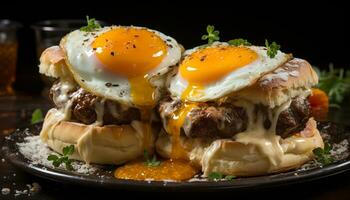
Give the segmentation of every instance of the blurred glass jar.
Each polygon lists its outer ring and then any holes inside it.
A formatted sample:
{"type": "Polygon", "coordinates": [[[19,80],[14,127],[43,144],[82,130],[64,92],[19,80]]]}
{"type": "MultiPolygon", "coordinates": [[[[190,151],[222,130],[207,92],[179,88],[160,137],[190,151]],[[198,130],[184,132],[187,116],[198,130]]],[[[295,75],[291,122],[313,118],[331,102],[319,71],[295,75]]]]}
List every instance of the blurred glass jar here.
{"type": "Polygon", "coordinates": [[[17,22],[5,19],[0,21],[0,96],[7,95],[11,95],[14,93],[12,85],[15,80],[16,67],[17,59],[17,49],[18,45],[17,36],[17,31],[21,26],[21,24],[17,22]]]}
{"type": "MultiPolygon", "coordinates": [[[[87,25],[87,21],[85,20],[65,19],[60,20],[48,20],[37,22],[30,27],[34,30],[36,39],[36,47],[37,57],[40,58],[41,53],[47,48],[51,46],[58,45],[63,36],[72,31],[80,28],[87,25]]],[[[53,81],[50,77],[42,76],[42,79],[45,85],[44,89],[42,92],[42,96],[48,97],[48,93],[53,81]]],[[[102,26],[109,25],[105,22],[101,21],[96,21],[102,26]]]]}

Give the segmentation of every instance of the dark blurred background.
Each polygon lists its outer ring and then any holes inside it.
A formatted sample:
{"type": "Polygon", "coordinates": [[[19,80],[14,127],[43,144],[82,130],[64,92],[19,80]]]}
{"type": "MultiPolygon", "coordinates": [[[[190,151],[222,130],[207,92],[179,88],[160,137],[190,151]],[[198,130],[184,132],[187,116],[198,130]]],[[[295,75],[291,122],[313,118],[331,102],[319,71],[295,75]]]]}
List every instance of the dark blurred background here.
{"type": "Polygon", "coordinates": [[[63,0],[59,1],[48,1],[37,4],[33,2],[11,2],[7,3],[3,1],[1,7],[0,18],[20,21],[24,26],[19,32],[19,50],[17,70],[17,80],[14,87],[19,91],[38,92],[42,86],[38,72],[34,32],[30,29],[30,25],[40,20],[53,19],[84,19],[86,15],[114,24],[144,26],[158,30],[173,37],[187,49],[203,43],[200,36],[205,33],[205,29],[208,24],[214,25],[220,32],[221,41],[242,37],[247,39],[254,44],[263,45],[265,38],[278,42],[284,52],[291,52],[296,57],[304,58],[314,65],[325,68],[332,62],[337,67],[347,68],[350,64],[349,57],[349,24],[349,10],[345,3],[338,3],[334,1],[328,1],[316,3],[309,5],[302,1],[286,1],[270,2],[264,1],[259,3],[251,1],[192,1],[181,0],[171,1],[109,1],[85,1],[77,2],[63,0]]]}

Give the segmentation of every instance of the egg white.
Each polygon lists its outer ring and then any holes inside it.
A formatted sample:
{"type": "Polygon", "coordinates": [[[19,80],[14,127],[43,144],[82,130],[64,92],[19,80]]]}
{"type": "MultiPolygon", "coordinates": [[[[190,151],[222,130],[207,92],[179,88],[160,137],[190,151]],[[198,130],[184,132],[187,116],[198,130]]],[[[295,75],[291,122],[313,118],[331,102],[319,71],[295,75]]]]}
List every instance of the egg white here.
{"type": "MultiPolygon", "coordinates": [[[[119,76],[108,71],[103,68],[103,64],[96,57],[91,45],[96,37],[112,29],[120,27],[121,26],[112,26],[110,27],[105,27],[93,32],[87,32],[76,30],[68,34],[61,40],[60,45],[66,54],[66,62],[76,81],[82,87],[93,94],[108,99],[115,100],[123,104],[134,105],[133,101],[130,95],[131,91],[131,87],[127,77],[119,76]],[[113,85],[107,88],[106,83],[110,83],[113,85]]],[[[154,33],[158,36],[165,42],[169,44],[167,50],[167,54],[164,58],[161,63],[148,73],[147,79],[150,80],[150,84],[154,87],[156,91],[163,87],[164,81],[159,81],[165,78],[162,76],[169,71],[171,67],[177,64],[181,57],[181,49],[176,40],[171,37],[167,36],[160,32],[142,27],[131,26],[131,28],[142,29],[146,29],[154,33]]],[[[155,98],[159,98],[158,94],[155,98]]]]}
{"type": "MultiPolygon", "coordinates": [[[[214,100],[225,96],[231,93],[254,84],[262,75],[274,70],[284,63],[290,59],[291,55],[283,53],[279,50],[274,58],[270,58],[267,54],[267,50],[265,47],[253,46],[245,46],[254,51],[258,54],[258,58],[256,60],[249,64],[231,72],[227,75],[219,80],[209,84],[203,86],[203,88],[199,95],[195,95],[187,97],[187,100],[198,102],[204,102],[214,100]]],[[[170,79],[170,83],[169,90],[174,98],[179,98],[189,85],[188,81],[183,78],[179,72],[175,76],[170,79]]],[[[204,48],[208,48],[200,46],[193,49],[188,50],[184,52],[184,56],[187,56],[195,52],[199,49],[204,48]]],[[[223,42],[216,42],[209,47],[218,46],[227,46],[230,44],[223,42]]]]}

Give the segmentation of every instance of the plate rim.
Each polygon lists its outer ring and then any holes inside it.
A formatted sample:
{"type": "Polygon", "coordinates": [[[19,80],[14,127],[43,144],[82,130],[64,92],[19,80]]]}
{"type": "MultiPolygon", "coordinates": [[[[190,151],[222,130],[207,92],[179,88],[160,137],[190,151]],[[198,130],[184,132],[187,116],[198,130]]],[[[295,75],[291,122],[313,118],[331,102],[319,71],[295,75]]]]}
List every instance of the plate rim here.
{"type": "MultiPolygon", "coordinates": [[[[127,180],[111,178],[105,179],[98,179],[82,173],[81,175],[60,169],[54,169],[38,164],[29,164],[29,160],[23,156],[20,152],[16,151],[17,155],[13,156],[15,149],[11,148],[11,143],[16,146],[17,141],[3,138],[1,152],[6,159],[8,161],[13,165],[30,174],[56,182],[66,183],[70,183],[88,186],[95,186],[107,188],[116,188],[130,190],[167,190],[175,190],[188,191],[194,189],[198,191],[211,190],[240,190],[256,188],[264,188],[287,185],[304,182],[307,182],[335,175],[350,170],[350,158],[338,161],[329,165],[308,170],[283,172],[281,173],[261,176],[240,178],[229,181],[183,181],[181,182],[147,181],[127,180]],[[237,182],[244,178],[246,182],[237,182]],[[297,176],[293,174],[297,172],[297,176]]],[[[9,135],[10,137],[24,131],[24,127],[15,131],[9,135]]],[[[32,128],[35,126],[30,126],[26,128],[32,128]]],[[[33,136],[36,134],[30,134],[33,136]]]]}

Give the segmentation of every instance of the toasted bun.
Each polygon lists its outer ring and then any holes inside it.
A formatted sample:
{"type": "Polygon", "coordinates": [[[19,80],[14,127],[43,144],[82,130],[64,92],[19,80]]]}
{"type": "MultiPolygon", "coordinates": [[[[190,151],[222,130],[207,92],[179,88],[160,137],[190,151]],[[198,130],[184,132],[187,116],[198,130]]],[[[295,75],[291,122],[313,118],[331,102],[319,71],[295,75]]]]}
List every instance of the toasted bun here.
{"type": "MultiPolygon", "coordinates": [[[[281,158],[280,162],[275,165],[271,164],[268,158],[260,151],[258,147],[252,144],[245,144],[228,139],[207,140],[196,138],[181,137],[181,143],[187,153],[187,158],[193,163],[202,167],[202,170],[205,176],[206,176],[212,172],[218,172],[226,175],[247,176],[252,176],[286,171],[290,169],[295,169],[313,158],[312,149],[319,147],[323,147],[323,141],[316,126],[316,122],[311,118],[310,118],[305,129],[298,134],[279,140],[284,153],[281,158]]],[[[169,158],[171,151],[171,142],[169,136],[166,134],[161,134],[156,143],[156,150],[161,156],[169,158]]]]}
{"type": "Polygon", "coordinates": [[[318,84],[318,78],[317,74],[312,67],[307,61],[302,59],[294,58],[272,72],[268,73],[263,76],[251,87],[245,88],[240,91],[231,95],[237,98],[241,98],[249,100],[254,103],[258,104],[259,103],[266,105],[272,108],[278,106],[282,104],[288,100],[296,96],[305,95],[309,94],[308,88],[309,89],[314,85],[318,84]]]}
{"type": "Polygon", "coordinates": [[[70,145],[75,145],[75,151],[71,158],[84,161],[87,163],[108,164],[121,164],[143,155],[144,148],[153,151],[154,139],[154,133],[148,133],[147,131],[143,131],[146,125],[138,121],[134,121],[129,125],[109,125],[103,126],[89,125],[73,122],[65,121],[62,113],[55,109],[50,109],[45,118],[42,130],[40,134],[42,140],[51,148],[58,153],[62,153],[63,147],[70,145]]]}
{"type": "Polygon", "coordinates": [[[40,59],[39,72],[49,77],[58,78],[72,78],[72,76],[65,62],[65,57],[64,53],[60,47],[58,46],[53,46],[48,48],[41,54],[40,59]]]}

